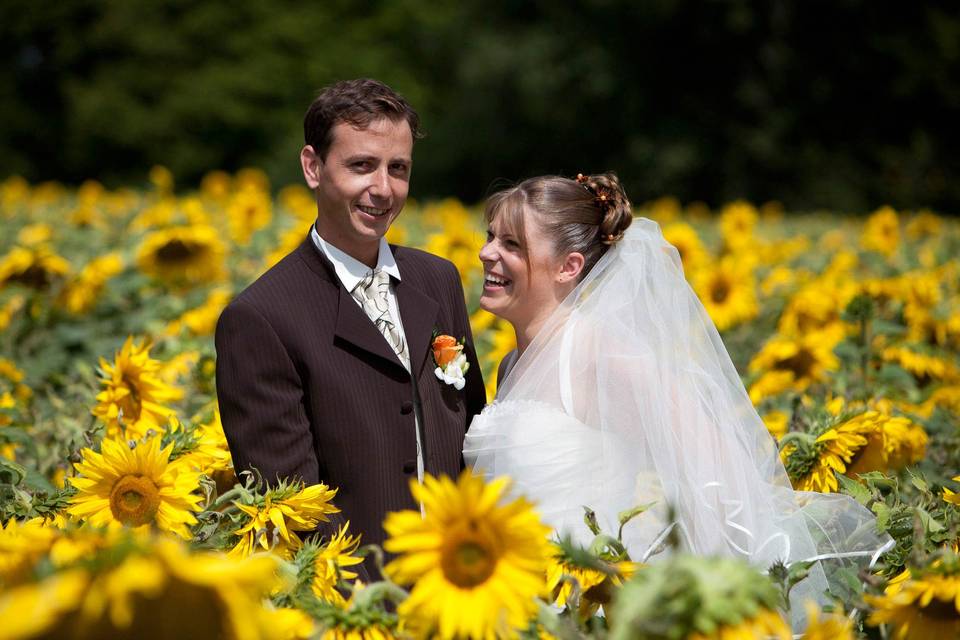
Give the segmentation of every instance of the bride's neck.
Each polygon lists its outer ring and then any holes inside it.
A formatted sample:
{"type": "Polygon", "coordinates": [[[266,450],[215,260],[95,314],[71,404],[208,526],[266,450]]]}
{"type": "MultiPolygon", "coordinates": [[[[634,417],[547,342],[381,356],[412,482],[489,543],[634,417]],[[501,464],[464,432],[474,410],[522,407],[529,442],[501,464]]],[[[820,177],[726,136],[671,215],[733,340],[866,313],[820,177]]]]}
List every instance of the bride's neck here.
{"type": "Polygon", "coordinates": [[[539,314],[525,323],[513,323],[513,327],[515,331],[518,355],[523,353],[540,331],[552,311],[552,308],[547,312],[543,312],[539,314]]]}

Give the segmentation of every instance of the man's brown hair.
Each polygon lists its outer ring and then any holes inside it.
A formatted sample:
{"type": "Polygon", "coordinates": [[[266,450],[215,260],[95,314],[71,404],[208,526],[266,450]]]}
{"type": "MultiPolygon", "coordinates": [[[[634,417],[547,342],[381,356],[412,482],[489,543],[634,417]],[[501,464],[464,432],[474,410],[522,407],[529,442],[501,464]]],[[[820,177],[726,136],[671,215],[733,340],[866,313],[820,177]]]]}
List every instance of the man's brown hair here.
{"type": "Polygon", "coordinates": [[[363,78],[338,82],[323,88],[307,110],[304,120],[304,132],[305,144],[312,146],[318,157],[324,161],[332,142],[332,128],[341,121],[359,128],[366,128],[372,122],[381,118],[387,118],[393,121],[407,120],[415,140],[423,136],[419,130],[419,116],[404,98],[384,83],[373,79],[363,78]]]}

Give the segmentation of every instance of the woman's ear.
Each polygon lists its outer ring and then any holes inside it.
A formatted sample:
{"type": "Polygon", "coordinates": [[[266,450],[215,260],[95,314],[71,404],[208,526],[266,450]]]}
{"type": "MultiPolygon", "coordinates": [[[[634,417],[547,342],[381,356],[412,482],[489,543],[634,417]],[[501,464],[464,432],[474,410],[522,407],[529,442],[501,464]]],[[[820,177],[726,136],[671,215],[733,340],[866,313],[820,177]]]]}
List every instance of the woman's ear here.
{"type": "Polygon", "coordinates": [[[578,252],[571,252],[565,257],[563,262],[557,275],[557,281],[563,283],[574,281],[578,279],[584,266],[585,260],[584,256],[578,252]]]}

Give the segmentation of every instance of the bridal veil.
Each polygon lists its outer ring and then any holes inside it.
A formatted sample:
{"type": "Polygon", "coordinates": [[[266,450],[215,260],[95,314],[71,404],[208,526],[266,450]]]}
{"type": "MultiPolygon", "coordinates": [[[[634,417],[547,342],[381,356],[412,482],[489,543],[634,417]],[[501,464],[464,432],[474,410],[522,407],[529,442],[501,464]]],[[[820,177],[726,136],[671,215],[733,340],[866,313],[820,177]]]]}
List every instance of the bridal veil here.
{"type": "MultiPolygon", "coordinates": [[[[584,505],[595,510],[606,529],[615,533],[617,513],[639,504],[655,505],[624,527],[624,541],[633,559],[654,561],[668,532],[674,533],[682,549],[695,553],[740,557],[765,570],[775,561],[827,560],[872,562],[892,541],[876,532],[874,515],[847,496],[793,491],[774,442],[754,408],[715,327],[685,279],[677,251],[664,240],[657,223],[639,217],[556,310],[500,386],[496,401],[474,420],[465,442],[465,459],[489,475],[507,474],[517,479],[517,489],[540,506],[547,523],[583,542],[589,534],[582,522],[584,505]]],[[[817,563],[792,597],[822,600],[831,563],[817,563]]]]}

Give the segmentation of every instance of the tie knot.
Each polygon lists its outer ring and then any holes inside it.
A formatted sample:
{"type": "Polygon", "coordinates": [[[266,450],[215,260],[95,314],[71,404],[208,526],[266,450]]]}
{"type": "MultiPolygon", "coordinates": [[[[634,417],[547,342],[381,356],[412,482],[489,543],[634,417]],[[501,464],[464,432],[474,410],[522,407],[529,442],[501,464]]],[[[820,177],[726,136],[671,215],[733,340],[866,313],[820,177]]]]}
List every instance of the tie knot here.
{"type": "Polygon", "coordinates": [[[385,295],[387,287],[389,286],[390,276],[384,271],[380,269],[374,269],[366,274],[362,280],[356,286],[354,291],[361,291],[365,293],[369,296],[373,296],[382,293],[385,295]]]}

